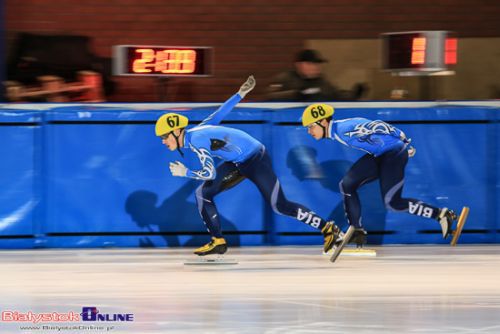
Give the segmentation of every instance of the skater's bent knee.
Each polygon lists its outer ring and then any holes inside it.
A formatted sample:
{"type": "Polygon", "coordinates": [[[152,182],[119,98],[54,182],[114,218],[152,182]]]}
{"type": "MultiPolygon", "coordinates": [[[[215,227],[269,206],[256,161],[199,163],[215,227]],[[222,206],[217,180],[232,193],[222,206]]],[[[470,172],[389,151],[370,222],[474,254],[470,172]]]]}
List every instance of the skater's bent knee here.
{"type": "Polygon", "coordinates": [[[357,188],[357,185],[349,178],[345,178],[341,180],[339,184],[339,189],[341,194],[347,196],[351,196],[351,194],[355,192],[357,188]]]}
{"type": "Polygon", "coordinates": [[[406,209],[407,205],[407,203],[401,199],[397,199],[393,198],[389,200],[387,200],[385,202],[385,206],[387,210],[396,212],[403,211],[406,209]]]}
{"type": "Polygon", "coordinates": [[[196,194],[196,199],[198,202],[207,201],[211,201],[215,195],[215,193],[208,188],[202,186],[197,187],[195,194],[196,194]]]}

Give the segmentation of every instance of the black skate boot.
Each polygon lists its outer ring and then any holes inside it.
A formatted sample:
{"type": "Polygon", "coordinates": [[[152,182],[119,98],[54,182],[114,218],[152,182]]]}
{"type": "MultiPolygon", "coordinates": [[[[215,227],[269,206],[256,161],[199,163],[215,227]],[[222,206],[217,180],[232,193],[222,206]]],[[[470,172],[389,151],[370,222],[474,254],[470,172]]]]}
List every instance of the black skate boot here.
{"type": "Polygon", "coordinates": [[[357,248],[360,249],[367,243],[367,231],[362,228],[356,228],[351,239],[349,242],[354,243],[355,243],[357,248]]]}
{"type": "Polygon", "coordinates": [[[325,254],[329,251],[335,246],[337,246],[342,242],[344,233],[342,232],[338,226],[337,226],[332,222],[328,222],[321,231],[324,237],[324,248],[323,250],[325,254]]]}
{"type": "Polygon", "coordinates": [[[457,220],[457,216],[454,212],[454,211],[447,208],[443,208],[440,212],[437,219],[441,226],[443,238],[445,239],[451,234],[453,222],[457,220]]]}
{"type": "Polygon", "coordinates": [[[194,253],[200,256],[203,256],[211,254],[224,254],[227,250],[227,246],[226,242],[224,238],[218,238],[212,237],[212,241],[205,245],[195,250],[194,253]]]}

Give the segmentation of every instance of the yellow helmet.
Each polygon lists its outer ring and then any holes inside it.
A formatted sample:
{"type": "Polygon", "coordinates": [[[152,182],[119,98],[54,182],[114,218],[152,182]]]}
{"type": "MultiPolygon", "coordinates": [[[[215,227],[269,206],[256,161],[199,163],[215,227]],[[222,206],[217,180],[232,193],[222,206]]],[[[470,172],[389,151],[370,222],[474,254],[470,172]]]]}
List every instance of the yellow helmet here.
{"type": "Polygon", "coordinates": [[[162,136],[167,134],[177,129],[185,128],[188,124],[188,118],[182,115],[174,113],[168,113],[161,116],[157,121],[155,126],[155,130],[156,136],[162,136]]]}
{"type": "Polygon", "coordinates": [[[313,104],[308,106],[304,111],[302,115],[302,122],[303,126],[308,126],[323,119],[333,116],[334,110],[332,106],[326,104],[319,103],[313,104]]]}

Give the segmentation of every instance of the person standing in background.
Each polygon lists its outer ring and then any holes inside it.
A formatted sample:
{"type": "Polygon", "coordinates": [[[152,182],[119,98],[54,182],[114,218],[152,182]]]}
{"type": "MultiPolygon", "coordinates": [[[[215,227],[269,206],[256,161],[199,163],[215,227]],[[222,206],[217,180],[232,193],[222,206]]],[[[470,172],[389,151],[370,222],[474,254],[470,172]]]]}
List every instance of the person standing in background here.
{"type": "Polygon", "coordinates": [[[294,64],[294,69],[279,74],[272,80],[268,90],[267,99],[273,101],[296,101],[301,102],[324,101],[355,101],[360,99],[367,89],[365,84],[356,84],[352,90],[342,90],[336,87],[325,78],[322,72],[322,64],[327,61],[321,57],[317,51],[310,49],[304,49],[297,54],[294,64]]]}

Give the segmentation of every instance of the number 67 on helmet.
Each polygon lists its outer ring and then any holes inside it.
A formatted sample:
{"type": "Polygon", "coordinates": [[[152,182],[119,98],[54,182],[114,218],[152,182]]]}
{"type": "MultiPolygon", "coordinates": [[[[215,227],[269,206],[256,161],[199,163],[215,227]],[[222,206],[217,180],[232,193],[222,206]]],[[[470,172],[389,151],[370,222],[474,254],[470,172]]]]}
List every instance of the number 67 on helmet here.
{"type": "Polygon", "coordinates": [[[188,123],[189,123],[188,118],[182,115],[174,113],[168,113],[163,115],[158,119],[156,123],[155,130],[156,136],[162,137],[177,129],[181,129],[187,127],[188,123]]]}

